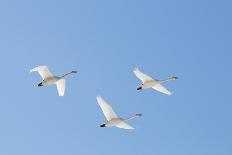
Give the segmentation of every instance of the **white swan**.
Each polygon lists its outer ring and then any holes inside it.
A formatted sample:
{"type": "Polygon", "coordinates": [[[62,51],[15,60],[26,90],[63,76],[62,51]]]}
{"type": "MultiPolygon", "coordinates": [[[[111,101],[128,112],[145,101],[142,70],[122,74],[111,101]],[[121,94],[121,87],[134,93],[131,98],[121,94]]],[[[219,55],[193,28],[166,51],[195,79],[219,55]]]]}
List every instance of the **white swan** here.
{"type": "Polygon", "coordinates": [[[171,77],[164,80],[160,80],[154,79],[147,75],[143,73],[137,68],[135,68],[133,72],[134,72],[134,73],[142,82],[142,83],[137,89],[137,90],[141,90],[149,88],[152,88],[162,93],[169,95],[171,95],[171,92],[165,88],[165,87],[161,85],[163,83],[171,80],[175,80],[179,78],[175,77],[171,77]]]}
{"type": "Polygon", "coordinates": [[[107,122],[99,126],[102,127],[111,127],[115,126],[119,128],[128,129],[134,129],[134,128],[126,123],[128,121],[132,119],[143,115],[141,114],[136,114],[130,117],[125,119],[118,116],[113,110],[109,104],[107,104],[107,103],[101,96],[97,96],[97,101],[103,112],[107,120],[107,122]]]}
{"type": "Polygon", "coordinates": [[[42,78],[42,81],[37,85],[40,86],[46,86],[54,84],[56,84],[59,96],[64,96],[65,88],[65,80],[64,78],[69,75],[77,73],[76,71],[72,71],[62,76],[54,76],[49,70],[47,66],[39,66],[37,67],[36,67],[30,70],[30,72],[33,72],[38,71],[38,72],[42,78]]]}

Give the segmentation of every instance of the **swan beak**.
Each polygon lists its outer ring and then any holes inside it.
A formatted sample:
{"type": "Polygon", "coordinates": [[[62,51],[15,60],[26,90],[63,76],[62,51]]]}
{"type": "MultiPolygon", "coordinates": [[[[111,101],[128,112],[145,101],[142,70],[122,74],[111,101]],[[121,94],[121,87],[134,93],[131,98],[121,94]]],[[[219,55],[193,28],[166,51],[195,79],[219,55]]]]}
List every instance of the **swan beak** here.
{"type": "Polygon", "coordinates": [[[175,80],[179,78],[177,77],[173,77],[174,80],[175,78],[175,80]]]}
{"type": "Polygon", "coordinates": [[[100,127],[107,127],[105,126],[107,125],[104,124],[100,125],[100,127]]]}
{"type": "Polygon", "coordinates": [[[42,82],[38,84],[38,87],[43,86],[42,82]]]}
{"type": "Polygon", "coordinates": [[[138,87],[137,90],[142,90],[142,87],[138,87]]]}

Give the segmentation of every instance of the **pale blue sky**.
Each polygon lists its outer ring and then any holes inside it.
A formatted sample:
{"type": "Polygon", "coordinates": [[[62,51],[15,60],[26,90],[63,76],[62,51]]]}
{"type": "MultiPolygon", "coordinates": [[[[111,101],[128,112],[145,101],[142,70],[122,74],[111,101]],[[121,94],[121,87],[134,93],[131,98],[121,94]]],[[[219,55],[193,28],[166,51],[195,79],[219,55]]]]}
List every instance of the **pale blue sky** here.
{"type": "Polygon", "coordinates": [[[232,155],[232,129],[231,120],[232,116],[231,83],[232,75],[231,71],[232,63],[231,44],[232,38],[231,1],[227,0],[160,0],[156,1],[152,0],[119,0],[115,1],[93,0],[48,0],[33,1],[29,0],[1,0],[0,5],[0,64],[1,68],[0,129],[0,155],[75,155],[79,154],[92,155],[139,155],[143,154],[160,155],[232,155]],[[100,95],[111,104],[115,111],[123,117],[136,113],[143,113],[142,117],[131,121],[130,124],[137,129],[130,131],[114,128],[106,129],[98,127],[105,119],[96,101],[96,95],[100,95]],[[38,88],[37,84],[41,79],[37,73],[29,74],[29,69],[39,65],[47,65],[54,74],[61,75],[71,70],[78,70],[77,76],[68,78],[65,97],[58,97],[56,87],[38,88]],[[141,71],[159,79],[174,75],[180,79],[164,84],[169,89],[175,93],[171,96],[167,96],[152,90],[146,90],[139,93],[136,89],[140,82],[132,72],[135,67],[139,67],[141,71]]]}

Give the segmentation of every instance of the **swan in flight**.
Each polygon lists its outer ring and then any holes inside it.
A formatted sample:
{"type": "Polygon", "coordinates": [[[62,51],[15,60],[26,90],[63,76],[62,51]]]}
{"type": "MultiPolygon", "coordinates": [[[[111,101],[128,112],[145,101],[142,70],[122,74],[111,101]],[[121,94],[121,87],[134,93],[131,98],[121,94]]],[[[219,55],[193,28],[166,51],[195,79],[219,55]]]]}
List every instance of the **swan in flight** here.
{"type": "Polygon", "coordinates": [[[39,66],[37,67],[36,67],[30,70],[30,72],[34,72],[37,71],[40,75],[42,77],[42,81],[38,84],[39,88],[41,86],[46,86],[54,84],[56,84],[59,96],[64,96],[65,88],[65,80],[64,78],[69,75],[71,75],[77,73],[77,71],[72,71],[62,76],[54,76],[49,70],[47,66],[39,66]]]}
{"type": "Polygon", "coordinates": [[[162,93],[169,95],[173,94],[163,86],[161,84],[168,81],[173,80],[179,79],[176,77],[171,77],[164,80],[160,80],[154,79],[147,75],[143,73],[137,68],[135,68],[133,72],[134,72],[134,73],[137,77],[138,78],[142,81],[142,84],[136,89],[139,90],[144,90],[142,89],[152,88],[162,93]]]}
{"type": "Polygon", "coordinates": [[[143,115],[141,114],[136,114],[130,117],[125,119],[118,116],[113,110],[109,104],[107,104],[107,103],[101,96],[97,96],[97,101],[103,112],[107,120],[107,122],[99,126],[102,127],[111,127],[115,126],[119,128],[128,129],[134,129],[134,128],[126,123],[128,121],[137,117],[139,117],[143,115]]]}

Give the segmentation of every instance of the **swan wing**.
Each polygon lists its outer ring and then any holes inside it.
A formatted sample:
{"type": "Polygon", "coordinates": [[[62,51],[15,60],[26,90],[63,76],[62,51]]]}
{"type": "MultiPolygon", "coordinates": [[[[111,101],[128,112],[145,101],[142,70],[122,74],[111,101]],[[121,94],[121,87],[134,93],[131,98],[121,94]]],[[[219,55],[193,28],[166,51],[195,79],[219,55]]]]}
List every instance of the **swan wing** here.
{"type": "Polygon", "coordinates": [[[66,83],[65,79],[61,79],[57,81],[56,84],[59,96],[64,96],[66,83]]]}
{"type": "Polygon", "coordinates": [[[52,77],[53,76],[51,72],[49,70],[47,66],[40,66],[36,67],[30,70],[30,72],[34,72],[37,71],[39,73],[43,80],[49,77],[52,77]]]}
{"type": "Polygon", "coordinates": [[[122,122],[117,125],[116,126],[116,127],[126,129],[135,129],[133,127],[124,122],[122,122]]]}
{"type": "Polygon", "coordinates": [[[137,68],[135,68],[134,71],[133,71],[137,78],[138,78],[144,83],[148,81],[154,80],[151,78],[151,77],[143,73],[137,68]]]}
{"type": "Polygon", "coordinates": [[[112,108],[101,96],[97,96],[97,101],[103,112],[105,116],[108,121],[114,118],[118,118],[118,117],[115,112],[114,112],[112,108]]]}
{"type": "Polygon", "coordinates": [[[162,93],[169,95],[171,95],[171,92],[165,88],[165,87],[160,84],[158,84],[152,87],[152,88],[162,93]]]}

